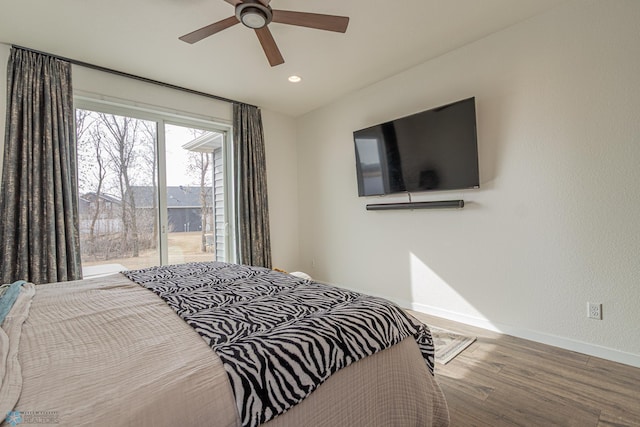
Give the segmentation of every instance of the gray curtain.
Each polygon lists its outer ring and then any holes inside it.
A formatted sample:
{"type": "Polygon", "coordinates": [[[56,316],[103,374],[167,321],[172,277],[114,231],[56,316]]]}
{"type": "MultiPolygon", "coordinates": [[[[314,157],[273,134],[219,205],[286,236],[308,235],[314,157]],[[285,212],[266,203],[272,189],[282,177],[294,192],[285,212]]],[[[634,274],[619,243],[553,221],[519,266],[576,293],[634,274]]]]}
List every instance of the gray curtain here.
{"type": "Polygon", "coordinates": [[[242,264],[271,268],[271,256],[266,176],[265,150],[261,114],[258,108],[243,104],[234,104],[234,140],[235,170],[234,183],[236,191],[236,198],[237,230],[236,242],[238,262],[242,264]]]}
{"type": "Polygon", "coordinates": [[[69,63],[34,52],[12,47],[7,70],[7,112],[2,179],[0,194],[0,253],[2,282],[7,283],[22,279],[39,284],[81,278],[81,268],[77,210],[78,204],[74,114],[71,81],[71,67],[69,63]]]}

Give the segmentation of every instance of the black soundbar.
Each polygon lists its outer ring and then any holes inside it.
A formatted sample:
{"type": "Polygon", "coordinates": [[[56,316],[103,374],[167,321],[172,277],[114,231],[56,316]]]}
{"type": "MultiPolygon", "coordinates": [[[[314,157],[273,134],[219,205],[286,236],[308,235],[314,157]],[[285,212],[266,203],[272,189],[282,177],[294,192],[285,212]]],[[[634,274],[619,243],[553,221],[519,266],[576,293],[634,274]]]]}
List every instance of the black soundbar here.
{"type": "Polygon", "coordinates": [[[432,209],[455,208],[460,209],[464,207],[464,200],[449,200],[445,201],[434,201],[412,202],[400,203],[378,204],[366,204],[366,210],[387,210],[410,209],[432,209]]]}

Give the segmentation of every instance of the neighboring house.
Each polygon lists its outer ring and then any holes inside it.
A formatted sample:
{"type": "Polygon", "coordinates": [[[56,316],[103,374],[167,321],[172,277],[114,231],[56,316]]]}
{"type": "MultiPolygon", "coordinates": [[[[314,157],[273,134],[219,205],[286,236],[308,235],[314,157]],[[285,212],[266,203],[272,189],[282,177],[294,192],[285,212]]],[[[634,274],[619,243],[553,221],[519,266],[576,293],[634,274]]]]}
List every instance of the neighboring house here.
{"type": "MultiPolygon", "coordinates": [[[[180,186],[167,187],[167,203],[169,232],[186,232],[202,230],[200,191],[200,187],[180,186]]],[[[81,196],[79,200],[80,227],[81,232],[88,233],[98,205],[100,209],[94,228],[95,234],[106,234],[119,232],[122,228],[121,221],[121,211],[122,201],[117,197],[107,194],[96,195],[92,191],[81,196]]],[[[156,190],[153,186],[132,186],[137,211],[150,211],[156,208],[157,204],[153,199],[157,197],[156,190]]],[[[209,219],[206,231],[212,231],[212,221],[209,219]]],[[[211,199],[212,187],[206,189],[209,199],[211,199]]],[[[207,211],[211,211],[210,205],[207,211]]]]}
{"type": "Polygon", "coordinates": [[[81,233],[89,233],[93,222],[94,233],[98,235],[116,233],[122,231],[121,214],[121,210],[122,202],[119,198],[105,193],[97,194],[93,192],[83,194],[79,198],[79,215],[80,219],[79,224],[81,233]],[[97,216],[94,215],[99,207],[99,211],[97,216]]]}
{"type": "MultiPolygon", "coordinates": [[[[123,253],[122,241],[123,223],[123,207],[126,207],[127,222],[131,213],[128,203],[123,206],[123,201],[115,196],[91,192],[80,195],[79,202],[81,245],[85,254],[93,256],[111,258],[123,253]]],[[[200,187],[180,186],[167,187],[167,232],[172,233],[193,232],[202,233],[202,212],[200,187]]],[[[132,186],[131,190],[135,201],[135,214],[139,249],[154,247],[157,240],[156,227],[158,216],[157,211],[158,201],[157,188],[153,186],[132,186]]],[[[216,242],[215,235],[216,224],[214,218],[212,187],[207,187],[207,216],[205,235],[207,252],[213,252],[220,246],[221,253],[216,255],[216,260],[221,260],[224,255],[224,241],[216,242]]],[[[125,194],[125,204],[129,199],[129,194],[125,194]]]]}
{"type": "MultiPolygon", "coordinates": [[[[80,233],[88,239],[93,225],[93,235],[101,239],[114,239],[123,231],[122,216],[122,200],[112,195],[90,192],[79,196],[80,233]],[[96,209],[100,210],[96,216],[96,209]]],[[[200,186],[169,186],[167,190],[167,224],[169,233],[186,232],[202,232],[202,210],[200,195],[200,186]]],[[[206,244],[210,251],[215,252],[217,260],[224,260],[225,242],[224,238],[225,222],[224,224],[222,178],[218,176],[215,194],[212,187],[206,187],[208,205],[206,209],[208,217],[206,223],[206,244]]],[[[132,186],[131,190],[135,198],[138,232],[149,234],[153,231],[157,215],[157,188],[152,186],[132,186]]]]}
{"type": "MultiPolygon", "coordinates": [[[[200,198],[200,187],[182,186],[172,186],[167,188],[167,198],[168,232],[185,232],[202,231],[202,210],[200,198]]],[[[137,210],[152,210],[156,208],[158,203],[153,200],[157,198],[156,188],[150,186],[133,186],[131,189],[135,198],[137,210]]],[[[208,199],[211,199],[212,187],[206,189],[208,195],[208,199]]],[[[212,221],[209,219],[206,231],[210,231],[212,226],[212,221]]],[[[210,205],[206,211],[211,211],[210,205]]]]}

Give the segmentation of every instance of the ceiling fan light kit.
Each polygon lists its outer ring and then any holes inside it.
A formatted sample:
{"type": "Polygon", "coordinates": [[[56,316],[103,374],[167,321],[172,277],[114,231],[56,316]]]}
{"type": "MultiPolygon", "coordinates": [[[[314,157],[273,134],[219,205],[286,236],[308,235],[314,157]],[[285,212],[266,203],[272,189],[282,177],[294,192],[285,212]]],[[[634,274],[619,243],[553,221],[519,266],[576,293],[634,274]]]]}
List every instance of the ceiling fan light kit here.
{"type": "Polygon", "coordinates": [[[273,17],[272,11],[269,6],[265,6],[257,0],[246,0],[237,5],[235,13],[238,20],[248,28],[257,29],[263,28],[271,22],[273,17]]]}
{"type": "Polygon", "coordinates": [[[329,31],[345,33],[349,22],[349,17],[280,10],[273,10],[269,5],[270,0],[224,0],[235,6],[235,15],[214,23],[182,36],[178,39],[192,44],[241,22],[245,26],[254,30],[271,66],[275,66],[285,62],[268,27],[271,22],[324,30],[329,31]]]}

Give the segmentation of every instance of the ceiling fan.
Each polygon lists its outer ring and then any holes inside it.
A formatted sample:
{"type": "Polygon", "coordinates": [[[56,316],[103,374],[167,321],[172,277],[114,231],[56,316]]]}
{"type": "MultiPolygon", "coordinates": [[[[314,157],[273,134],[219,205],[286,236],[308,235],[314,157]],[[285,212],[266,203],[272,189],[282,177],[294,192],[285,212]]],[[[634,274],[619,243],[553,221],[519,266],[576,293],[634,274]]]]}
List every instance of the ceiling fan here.
{"type": "Polygon", "coordinates": [[[249,28],[254,29],[269,62],[272,67],[285,62],[268,27],[269,23],[273,22],[324,30],[345,33],[349,22],[349,17],[280,10],[274,10],[269,6],[270,0],[224,0],[235,7],[235,15],[204,27],[178,38],[188,43],[192,44],[217,33],[239,23],[249,28]]]}

